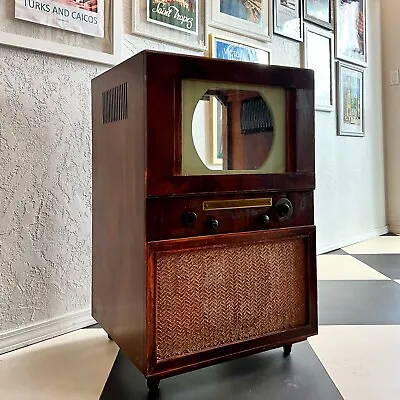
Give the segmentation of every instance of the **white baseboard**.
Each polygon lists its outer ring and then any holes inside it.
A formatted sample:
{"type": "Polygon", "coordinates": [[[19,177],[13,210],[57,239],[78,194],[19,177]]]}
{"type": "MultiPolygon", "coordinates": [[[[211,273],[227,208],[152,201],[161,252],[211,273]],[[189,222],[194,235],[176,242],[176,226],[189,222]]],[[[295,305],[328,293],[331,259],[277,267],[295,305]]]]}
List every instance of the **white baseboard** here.
{"type": "Polygon", "coordinates": [[[360,242],[374,238],[385,234],[389,232],[389,226],[384,226],[384,227],[365,232],[361,234],[355,235],[348,237],[344,238],[336,243],[331,244],[327,246],[322,246],[321,248],[317,248],[317,253],[318,255],[326,253],[335,250],[360,242]]]}
{"type": "Polygon", "coordinates": [[[95,324],[96,322],[91,315],[91,310],[89,309],[68,314],[63,316],[17,329],[0,334],[0,354],[15,350],[30,345],[67,333],[95,324]]]}
{"type": "Polygon", "coordinates": [[[389,231],[392,233],[396,234],[400,234],[400,225],[389,225],[389,231]]]}

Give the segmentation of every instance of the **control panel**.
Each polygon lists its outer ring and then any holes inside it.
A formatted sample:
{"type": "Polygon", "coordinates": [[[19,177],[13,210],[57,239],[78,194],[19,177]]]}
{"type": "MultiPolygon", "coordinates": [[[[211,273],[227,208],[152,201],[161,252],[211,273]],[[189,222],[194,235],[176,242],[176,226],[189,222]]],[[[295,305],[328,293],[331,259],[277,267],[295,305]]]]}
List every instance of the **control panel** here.
{"type": "Polygon", "coordinates": [[[185,198],[151,199],[147,200],[147,219],[152,228],[147,232],[148,240],[163,240],[169,237],[177,238],[202,236],[213,234],[222,234],[282,228],[292,226],[308,225],[313,223],[309,216],[312,205],[310,201],[311,192],[292,192],[288,193],[276,193],[269,197],[234,198],[228,197],[206,199],[202,197],[185,198]]]}

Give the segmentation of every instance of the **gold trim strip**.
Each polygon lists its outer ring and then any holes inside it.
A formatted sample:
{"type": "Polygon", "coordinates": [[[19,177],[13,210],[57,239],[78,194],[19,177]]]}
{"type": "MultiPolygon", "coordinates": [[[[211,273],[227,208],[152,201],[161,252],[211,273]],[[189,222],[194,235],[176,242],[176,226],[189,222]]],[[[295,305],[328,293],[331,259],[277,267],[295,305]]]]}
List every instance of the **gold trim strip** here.
{"type": "Polygon", "coordinates": [[[204,201],[203,204],[203,210],[208,211],[216,210],[237,209],[253,208],[272,207],[272,198],[257,198],[255,199],[248,199],[226,200],[204,201]]]}

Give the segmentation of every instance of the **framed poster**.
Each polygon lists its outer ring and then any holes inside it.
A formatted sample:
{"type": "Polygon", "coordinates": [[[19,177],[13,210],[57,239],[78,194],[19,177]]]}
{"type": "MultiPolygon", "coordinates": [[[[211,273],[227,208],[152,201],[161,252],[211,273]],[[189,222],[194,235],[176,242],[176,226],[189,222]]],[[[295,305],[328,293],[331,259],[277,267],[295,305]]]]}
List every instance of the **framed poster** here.
{"type": "Polygon", "coordinates": [[[366,0],[335,0],[336,4],[335,32],[336,58],[363,66],[367,66],[366,41],[366,0]]]}
{"type": "Polygon", "coordinates": [[[273,10],[274,16],[274,33],[278,34],[297,41],[302,42],[303,40],[303,27],[302,8],[302,4],[301,0],[274,0],[274,6],[273,10]]]}
{"type": "Polygon", "coordinates": [[[169,43],[175,45],[195,49],[201,51],[206,50],[205,24],[205,3],[198,0],[132,0],[132,33],[152,39],[169,43]]]}
{"type": "Polygon", "coordinates": [[[304,0],[304,20],[314,23],[328,29],[333,30],[333,21],[334,17],[333,8],[333,0],[304,0]]]}
{"type": "Polygon", "coordinates": [[[198,35],[198,1],[194,0],[169,1],[161,0],[148,0],[147,13],[147,21],[161,25],[195,35],[198,35]]]}
{"type": "Polygon", "coordinates": [[[211,0],[211,18],[210,25],[218,28],[227,31],[259,40],[264,41],[271,41],[272,13],[272,0],[211,0]]]}
{"type": "Polygon", "coordinates": [[[334,61],[333,38],[333,33],[321,28],[307,24],[304,28],[304,43],[302,55],[304,67],[314,70],[315,78],[315,108],[319,111],[326,111],[330,112],[334,110],[333,87],[334,61]]]}
{"type": "MultiPolygon", "coordinates": [[[[253,46],[250,46],[235,40],[226,39],[217,35],[209,34],[209,53],[211,57],[221,59],[237,61],[259,63],[269,65],[271,61],[270,54],[270,50],[253,46]]],[[[223,162],[224,136],[223,126],[227,124],[224,121],[225,117],[223,108],[215,98],[211,96],[209,105],[211,140],[211,153],[209,158],[213,166],[222,169],[223,162]]]]}
{"type": "Polygon", "coordinates": [[[254,46],[250,46],[235,40],[229,40],[213,34],[209,34],[209,49],[211,57],[222,59],[257,63],[266,64],[270,64],[270,50],[260,48],[254,46]]]}
{"type": "Polygon", "coordinates": [[[112,66],[121,62],[122,9],[121,0],[97,0],[97,2],[84,0],[68,0],[68,4],[63,0],[45,0],[41,2],[30,0],[22,1],[31,9],[30,11],[19,9],[20,0],[9,0],[0,2],[0,44],[63,57],[88,61],[112,66]],[[21,18],[14,18],[17,12],[22,12],[21,18]],[[32,9],[32,3],[44,5],[36,6],[32,9]],[[104,17],[101,17],[101,8],[103,8],[104,17]],[[43,13],[55,15],[49,15],[44,18],[43,13]],[[29,21],[37,17],[39,21],[29,21]],[[90,28],[82,23],[91,24],[90,28]],[[47,7],[49,2],[52,7],[47,7]]]}
{"type": "Polygon", "coordinates": [[[15,0],[15,18],[44,25],[88,35],[103,38],[104,36],[104,0],[41,0],[40,2],[28,0],[15,0]]]}
{"type": "Polygon", "coordinates": [[[364,69],[361,67],[339,61],[337,64],[337,97],[338,135],[351,136],[365,136],[364,127],[364,69]]]}

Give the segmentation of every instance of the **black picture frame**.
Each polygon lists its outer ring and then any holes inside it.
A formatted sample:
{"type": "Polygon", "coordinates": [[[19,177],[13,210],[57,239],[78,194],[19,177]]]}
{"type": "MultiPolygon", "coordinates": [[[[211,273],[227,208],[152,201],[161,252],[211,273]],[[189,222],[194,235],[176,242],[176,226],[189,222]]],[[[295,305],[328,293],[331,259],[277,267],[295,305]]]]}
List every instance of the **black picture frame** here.
{"type": "MultiPolygon", "coordinates": [[[[276,34],[299,42],[303,42],[304,33],[303,10],[303,0],[273,0],[273,26],[274,34],[276,34]],[[297,12],[293,19],[298,19],[298,31],[296,32],[285,30],[280,26],[280,22],[283,22],[284,19],[290,19],[290,13],[295,13],[297,8],[297,12]]],[[[286,25],[291,26],[292,24],[286,25]]]]}
{"type": "Polygon", "coordinates": [[[304,17],[303,15],[304,20],[330,30],[333,31],[334,29],[334,0],[326,0],[328,4],[327,5],[327,10],[329,17],[329,22],[319,18],[313,14],[310,8],[310,4],[313,2],[318,1],[322,3],[325,0],[304,0],[303,8],[304,12],[304,17]]]}

